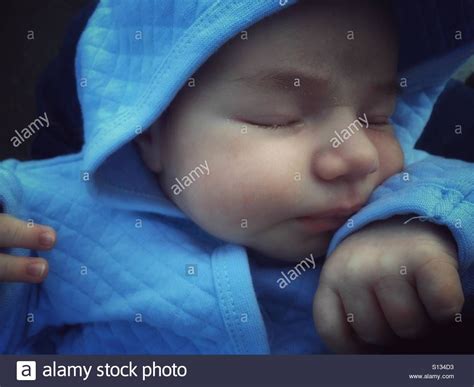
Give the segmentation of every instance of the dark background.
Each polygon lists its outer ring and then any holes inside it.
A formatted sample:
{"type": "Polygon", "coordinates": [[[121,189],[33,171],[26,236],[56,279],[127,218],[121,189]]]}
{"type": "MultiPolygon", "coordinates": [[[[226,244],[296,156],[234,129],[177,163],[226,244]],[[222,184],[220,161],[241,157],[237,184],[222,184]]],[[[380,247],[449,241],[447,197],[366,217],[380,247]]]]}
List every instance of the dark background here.
{"type": "Polygon", "coordinates": [[[20,130],[38,117],[35,92],[37,80],[46,67],[57,54],[66,34],[67,28],[72,18],[81,8],[90,3],[90,0],[9,0],[1,3],[3,20],[0,26],[0,35],[4,41],[0,63],[2,76],[1,93],[1,111],[2,123],[0,133],[0,161],[7,158],[30,159],[30,148],[32,141],[27,141],[16,149],[11,144],[10,139],[14,134],[15,129],[20,130]],[[34,31],[35,40],[28,40],[27,35],[30,30],[34,31]]]}

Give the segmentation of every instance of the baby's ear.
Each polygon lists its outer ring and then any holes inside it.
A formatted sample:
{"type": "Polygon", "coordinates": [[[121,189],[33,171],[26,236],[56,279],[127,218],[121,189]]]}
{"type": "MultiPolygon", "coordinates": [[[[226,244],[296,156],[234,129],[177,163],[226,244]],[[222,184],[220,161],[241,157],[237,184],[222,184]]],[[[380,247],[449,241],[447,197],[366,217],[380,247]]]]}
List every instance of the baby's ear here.
{"type": "Polygon", "coordinates": [[[148,130],[141,134],[136,137],[134,141],[138,145],[139,151],[143,160],[145,164],[151,171],[156,173],[160,173],[162,169],[162,165],[160,157],[159,141],[158,130],[158,125],[153,124],[148,130]]]}

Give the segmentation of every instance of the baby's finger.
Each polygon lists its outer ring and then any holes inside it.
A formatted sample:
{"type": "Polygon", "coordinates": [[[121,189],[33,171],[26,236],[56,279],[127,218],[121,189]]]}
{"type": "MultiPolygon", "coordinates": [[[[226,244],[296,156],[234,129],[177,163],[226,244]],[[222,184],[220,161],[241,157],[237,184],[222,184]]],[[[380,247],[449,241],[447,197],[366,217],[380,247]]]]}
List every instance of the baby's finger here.
{"type": "Polygon", "coordinates": [[[370,287],[360,286],[349,286],[347,287],[341,287],[339,291],[346,314],[350,314],[351,320],[351,325],[359,338],[364,342],[368,344],[383,346],[394,342],[396,338],[387,322],[375,295],[370,287]]]}
{"type": "Polygon", "coordinates": [[[36,224],[31,226],[28,223],[5,214],[0,214],[0,247],[9,248],[21,248],[39,250],[46,250],[51,248],[54,246],[56,237],[55,232],[51,227],[36,224]]]}
{"type": "Polygon", "coordinates": [[[313,308],[313,318],[315,323],[316,329],[325,343],[333,352],[340,353],[356,353],[361,352],[362,348],[355,339],[346,317],[342,303],[339,297],[331,288],[320,283],[314,299],[313,308]]]}
{"type": "Polygon", "coordinates": [[[420,335],[429,328],[429,320],[426,314],[423,306],[416,291],[406,278],[385,277],[384,279],[379,281],[374,287],[377,299],[390,326],[398,337],[410,339],[420,335]]]}
{"type": "Polygon", "coordinates": [[[464,302],[464,298],[460,278],[455,264],[440,259],[438,260],[433,260],[417,269],[415,275],[418,293],[430,317],[437,322],[445,322],[453,318],[455,314],[461,312],[464,302]]]}
{"type": "Polygon", "coordinates": [[[0,282],[20,282],[37,283],[42,282],[48,273],[48,265],[47,261],[41,258],[20,257],[3,254],[0,254],[0,282]]]}

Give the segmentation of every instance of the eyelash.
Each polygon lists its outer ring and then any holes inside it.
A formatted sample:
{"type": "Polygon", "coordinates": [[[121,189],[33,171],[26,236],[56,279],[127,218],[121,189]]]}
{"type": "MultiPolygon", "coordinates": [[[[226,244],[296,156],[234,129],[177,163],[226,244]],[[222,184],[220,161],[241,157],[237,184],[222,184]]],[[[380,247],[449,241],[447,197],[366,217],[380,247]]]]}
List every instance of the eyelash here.
{"type": "Polygon", "coordinates": [[[378,119],[373,120],[377,122],[374,122],[369,120],[369,127],[385,127],[389,125],[391,125],[391,121],[389,117],[382,117],[378,119]]]}
{"type": "MultiPolygon", "coordinates": [[[[259,128],[265,129],[268,130],[276,130],[283,129],[294,126],[294,125],[298,123],[297,121],[293,121],[283,124],[262,124],[250,122],[250,124],[259,128]]],[[[369,126],[376,127],[384,127],[390,125],[391,125],[391,121],[389,117],[381,117],[380,119],[374,121],[378,121],[376,122],[369,121],[369,126]]]]}
{"type": "Polygon", "coordinates": [[[268,124],[250,123],[250,124],[259,128],[270,130],[275,130],[284,129],[292,126],[298,123],[296,122],[298,121],[293,121],[283,124],[268,124]]]}

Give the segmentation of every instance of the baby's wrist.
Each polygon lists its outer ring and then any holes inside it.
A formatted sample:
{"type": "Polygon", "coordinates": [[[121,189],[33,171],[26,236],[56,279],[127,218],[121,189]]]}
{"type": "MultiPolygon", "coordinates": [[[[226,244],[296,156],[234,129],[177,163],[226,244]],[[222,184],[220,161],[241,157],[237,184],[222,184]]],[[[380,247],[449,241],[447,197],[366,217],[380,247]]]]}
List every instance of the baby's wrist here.
{"type": "Polygon", "coordinates": [[[416,246],[421,248],[426,247],[430,248],[434,247],[454,258],[457,258],[457,243],[452,233],[447,226],[438,224],[431,221],[426,217],[415,214],[406,214],[404,215],[398,215],[388,219],[386,221],[390,223],[398,224],[415,239],[416,246]]]}

